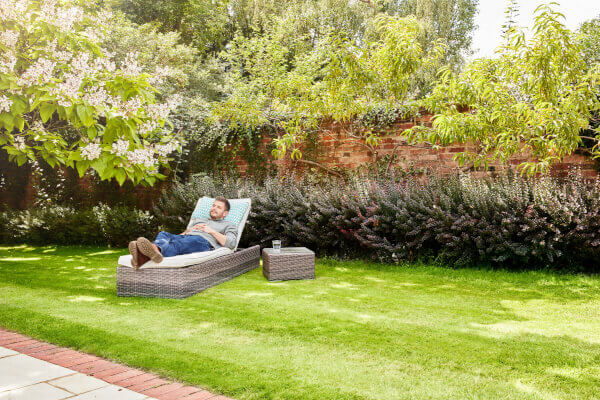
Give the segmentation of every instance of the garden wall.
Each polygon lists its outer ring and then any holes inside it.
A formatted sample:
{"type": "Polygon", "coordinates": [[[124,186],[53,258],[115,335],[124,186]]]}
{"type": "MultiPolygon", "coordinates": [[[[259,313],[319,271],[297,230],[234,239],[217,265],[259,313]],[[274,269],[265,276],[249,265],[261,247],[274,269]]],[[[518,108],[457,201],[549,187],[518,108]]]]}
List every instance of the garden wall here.
{"type": "MultiPolygon", "coordinates": [[[[384,167],[391,156],[394,155],[393,167],[405,170],[420,170],[427,169],[436,174],[449,174],[460,168],[459,163],[453,160],[456,153],[463,152],[467,146],[460,144],[447,146],[437,150],[428,145],[410,145],[398,135],[403,131],[414,126],[414,122],[407,120],[398,120],[385,130],[381,143],[377,150],[379,159],[384,167]]],[[[311,150],[303,149],[304,159],[318,162],[329,169],[349,169],[354,170],[364,167],[373,161],[373,154],[362,144],[357,140],[348,136],[341,125],[330,122],[323,124],[311,150]]],[[[592,178],[598,176],[598,165],[588,157],[582,154],[573,154],[564,158],[563,162],[554,166],[551,171],[553,175],[560,176],[565,175],[570,168],[575,167],[581,168],[582,176],[592,178]]],[[[294,162],[286,160],[268,160],[278,167],[280,173],[302,170],[306,168],[306,164],[302,162],[294,162]]],[[[529,158],[525,155],[520,155],[510,159],[508,164],[496,163],[491,165],[488,171],[499,171],[515,167],[529,158]]],[[[242,174],[248,173],[248,164],[240,157],[236,157],[236,165],[242,174]]],[[[420,118],[423,123],[429,124],[431,116],[427,115],[420,118]]],[[[273,137],[265,137],[262,142],[265,147],[270,143],[273,137]]]]}

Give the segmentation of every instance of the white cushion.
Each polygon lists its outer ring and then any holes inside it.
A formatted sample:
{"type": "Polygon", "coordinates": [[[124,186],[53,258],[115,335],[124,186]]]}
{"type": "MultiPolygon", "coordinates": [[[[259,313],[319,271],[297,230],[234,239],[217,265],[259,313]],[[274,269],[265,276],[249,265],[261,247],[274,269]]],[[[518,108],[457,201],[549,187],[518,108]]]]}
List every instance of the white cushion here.
{"type": "MultiPolygon", "coordinates": [[[[145,263],[140,269],[163,268],[172,268],[183,267],[208,261],[234,252],[230,249],[225,247],[221,247],[211,251],[191,253],[187,254],[170,257],[164,257],[162,263],[156,263],[151,260],[145,263]]],[[[120,266],[132,267],[131,262],[132,255],[119,256],[118,263],[120,266]]]]}
{"type": "MultiPolygon", "coordinates": [[[[229,221],[237,226],[237,241],[234,250],[237,249],[246,222],[251,208],[251,198],[243,198],[241,199],[228,199],[231,207],[229,213],[224,219],[225,221],[229,221]]],[[[210,219],[210,209],[214,202],[214,198],[204,196],[199,199],[191,216],[189,225],[193,219],[197,219],[201,218],[210,219]]]]}

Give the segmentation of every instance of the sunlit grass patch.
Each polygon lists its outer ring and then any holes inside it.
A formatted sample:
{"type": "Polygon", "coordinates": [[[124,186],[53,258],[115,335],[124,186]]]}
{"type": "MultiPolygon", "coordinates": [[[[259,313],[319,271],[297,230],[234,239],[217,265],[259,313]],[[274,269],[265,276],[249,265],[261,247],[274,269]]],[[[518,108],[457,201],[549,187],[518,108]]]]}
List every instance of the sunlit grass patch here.
{"type": "Polygon", "coordinates": [[[61,345],[69,346],[159,373],[164,376],[217,391],[238,399],[529,399],[591,399],[598,394],[600,365],[600,280],[594,276],[475,270],[455,270],[419,264],[401,266],[327,260],[318,260],[316,280],[268,282],[258,269],[184,300],[116,297],[115,260],[127,250],[83,247],[36,248],[29,246],[0,247],[0,325],[61,345]]]}

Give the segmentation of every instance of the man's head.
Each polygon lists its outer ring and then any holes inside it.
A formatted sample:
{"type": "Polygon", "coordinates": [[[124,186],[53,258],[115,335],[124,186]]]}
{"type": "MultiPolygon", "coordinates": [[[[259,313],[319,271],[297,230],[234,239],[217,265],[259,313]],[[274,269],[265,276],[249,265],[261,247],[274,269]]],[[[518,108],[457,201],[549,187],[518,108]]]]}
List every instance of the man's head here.
{"type": "Polygon", "coordinates": [[[215,198],[215,200],[210,211],[210,216],[212,220],[222,219],[226,217],[230,209],[230,203],[225,197],[219,196],[215,198]]]}

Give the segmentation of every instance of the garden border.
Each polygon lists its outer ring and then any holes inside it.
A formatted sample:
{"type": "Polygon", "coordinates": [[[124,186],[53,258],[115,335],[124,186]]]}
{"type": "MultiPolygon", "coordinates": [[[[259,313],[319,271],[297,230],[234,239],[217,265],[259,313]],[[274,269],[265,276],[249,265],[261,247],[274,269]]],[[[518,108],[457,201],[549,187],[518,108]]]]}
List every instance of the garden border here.
{"type": "Polygon", "coordinates": [[[67,368],[144,395],[161,400],[234,400],[222,395],[217,395],[203,389],[163,379],[156,375],[145,371],[133,368],[82,352],[40,341],[13,331],[0,327],[0,346],[19,352],[23,354],[67,368]]]}

